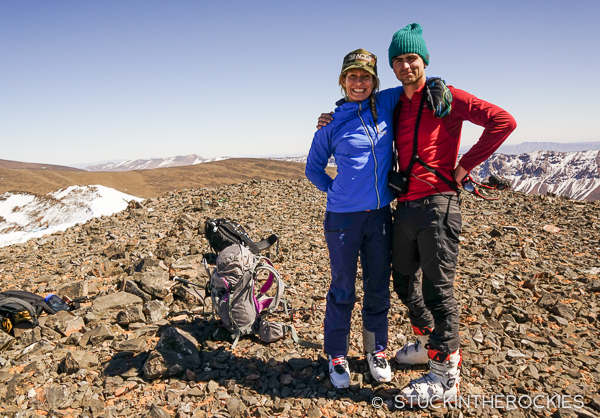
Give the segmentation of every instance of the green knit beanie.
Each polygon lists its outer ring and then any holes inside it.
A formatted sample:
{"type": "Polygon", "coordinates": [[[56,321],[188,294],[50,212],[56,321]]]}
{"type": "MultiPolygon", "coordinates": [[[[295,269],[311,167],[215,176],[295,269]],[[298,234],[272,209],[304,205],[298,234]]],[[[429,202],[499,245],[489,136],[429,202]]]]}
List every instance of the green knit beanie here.
{"type": "Polygon", "coordinates": [[[393,58],[406,53],[417,53],[423,60],[426,66],[429,64],[429,56],[425,42],[422,36],[422,27],[416,23],[412,23],[399,30],[393,35],[391,43],[388,50],[389,56],[389,64],[393,69],[393,58]]]}

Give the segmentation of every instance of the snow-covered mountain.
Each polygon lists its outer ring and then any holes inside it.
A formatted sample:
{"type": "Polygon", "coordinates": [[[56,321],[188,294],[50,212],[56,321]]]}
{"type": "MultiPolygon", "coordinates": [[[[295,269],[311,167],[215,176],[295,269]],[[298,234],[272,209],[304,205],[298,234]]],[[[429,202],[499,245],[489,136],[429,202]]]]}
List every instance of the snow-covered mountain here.
{"type": "MultiPolygon", "coordinates": [[[[305,156],[293,157],[271,157],[267,159],[269,159],[281,161],[286,161],[295,162],[306,163],[308,155],[303,155],[305,156]]],[[[328,164],[329,167],[334,167],[336,166],[335,159],[334,157],[330,157],[328,164]]]]}
{"type": "Polygon", "coordinates": [[[600,150],[600,142],[584,142],[568,143],[546,142],[526,142],[514,145],[504,144],[495,153],[519,155],[518,154],[528,153],[545,150],[546,151],[569,152],[576,152],[592,150],[600,150]]]}
{"type": "Polygon", "coordinates": [[[127,160],[115,163],[111,162],[86,167],[85,170],[90,171],[127,171],[174,167],[192,165],[209,162],[223,160],[230,157],[218,157],[210,159],[206,159],[195,154],[191,154],[186,156],[180,156],[164,158],[149,159],[127,160]]]}
{"type": "Polygon", "coordinates": [[[476,179],[483,180],[488,178],[491,173],[511,179],[513,190],[531,194],[545,194],[549,192],[559,195],[563,195],[575,199],[600,200],[600,174],[599,170],[600,158],[600,151],[596,150],[587,151],[575,152],[538,151],[517,155],[495,154],[475,169],[472,173],[476,179]]]}
{"type": "MultiPolygon", "coordinates": [[[[498,154],[509,154],[516,155],[538,151],[575,152],[593,150],[600,150],[600,141],[596,142],[575,142],[569,143],[547,142],[525,142],[518,144],[504,144],[495,152],[498,154]]],[[[467,146],[461,146],[459,153],[464,154],[470,149],[472,145],[467,146]]]]}
{"type": "Polygon", "coordinates": [[[24,242],[30,239],[59,231],[63,231],[70,227],[104,215],[110,215],[125,209],[130,200],[142,201],[143,199],[100,185],[91,186],[72,186],[43,196],[21,192],[8,192],[0,195],[0,246],[4,246],[24,242]]]}

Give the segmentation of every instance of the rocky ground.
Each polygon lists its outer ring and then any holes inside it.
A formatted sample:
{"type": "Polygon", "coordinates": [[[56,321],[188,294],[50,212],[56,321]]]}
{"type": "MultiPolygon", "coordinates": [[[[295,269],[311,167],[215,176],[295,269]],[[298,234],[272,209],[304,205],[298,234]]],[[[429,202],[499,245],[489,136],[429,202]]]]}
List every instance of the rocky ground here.
{"type": "MultiPolygon", "coordinates": [[[[255,181],[218,188],[177,191],[136,204],[119,214],[94,220],[61,233],[0,249],[0,288],[91,298],[76,311],[41,317],[41,326],[33,329],[23,322],[11,335],[0,332],[0,417],[191,417],[278,416],[287,417],[484,416],[598,416],[600,410],[599,257],[600,204],[547,196],[533,196],[512,192],[493,192],[502,198],[492,203],[466,195],[462,206],[464,220],[461,251],[455,289],[461,308],[462,396],[541,397],[534,407],[505,408],[503,404],[462,404],[454,408],[398,409],[394,398],[404,384],[427,371],[425,366],[407,369],[391,361],[395,380],[390,384],[374,384],[361,349],[360,289],[354,313],[350,365],[353,376],[349,390],[333,390],[328,378],[326,357],[320,350],[302,347],[288,338],[266,345],[254,337],[244,337],[233,351],[230,335],[216,325],[199,301],[170,279],[176,275],[203,284],[207,278],[200,261],[210,250],[203,233],[206,217],[226,217],[241,222],[256,240],[276,232],[281,236],[279,254],[272,248],[269,255],[287,283],[291,306],[323,308],[329,279],[328,256],[321,229],[326,197],[305,180],[280,180],[275,182],[255,181]],[[383,408],[372,407],[374,398],[382,398],[383,408]]],[[[394,294],[390,314],[390,357],[412,337],[405,310],[394,294]]],[[[322,309],[279,318],[293,324],[303,339],[322,343],[322,309]]]]}

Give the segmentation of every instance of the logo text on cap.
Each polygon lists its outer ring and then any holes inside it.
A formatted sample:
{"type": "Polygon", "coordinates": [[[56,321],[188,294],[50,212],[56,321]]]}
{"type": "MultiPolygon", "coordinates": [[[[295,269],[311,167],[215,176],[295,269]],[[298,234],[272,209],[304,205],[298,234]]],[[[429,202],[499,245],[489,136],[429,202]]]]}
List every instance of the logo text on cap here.
{"type": "Polygon", "coordinates": [[[371,56],[364,54],[351,54],[349,57],[349,61],[357,60],[368,61],[366,62],[371,62],[372,60],[371,56]]]}

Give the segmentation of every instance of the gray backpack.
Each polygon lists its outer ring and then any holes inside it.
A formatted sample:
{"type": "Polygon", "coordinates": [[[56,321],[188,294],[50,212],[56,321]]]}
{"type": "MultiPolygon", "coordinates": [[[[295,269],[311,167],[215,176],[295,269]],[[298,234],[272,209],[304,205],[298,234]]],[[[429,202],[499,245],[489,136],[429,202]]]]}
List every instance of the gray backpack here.
{"type": "Polygon", "coordinates": [[[255,255],[246,247],[242,245],[231,245],[220,252],[216,262],[216,267],[210,275],[210,292],[212,300],[213,311],[220,319],[224,327],[236,335],[232,349],[236,346],[240,336],[256,333],[263,342],[272,342],[282,338],[290,327],[282,323],[265,321],[265,317],[275,311],[281,302],[287,314],[287,305],[284,297],[285,283],[268,258],[255,255]],[[265,282],[259,286],[259,278],[265,282]]]}

